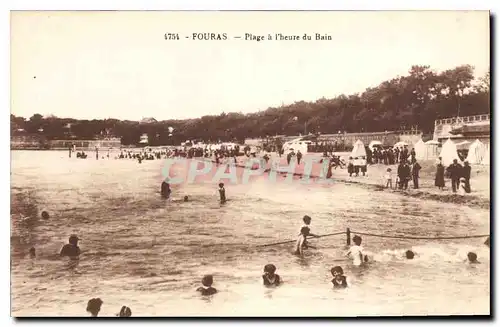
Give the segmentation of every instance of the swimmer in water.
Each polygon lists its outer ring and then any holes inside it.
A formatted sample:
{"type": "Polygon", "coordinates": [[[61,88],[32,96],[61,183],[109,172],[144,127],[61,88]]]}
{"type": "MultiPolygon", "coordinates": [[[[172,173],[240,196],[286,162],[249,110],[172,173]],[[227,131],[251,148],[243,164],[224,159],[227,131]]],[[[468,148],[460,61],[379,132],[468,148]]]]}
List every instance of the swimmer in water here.
{"type": "Polygon", "coordinates": [[[226,200],[226,196],[225,192],[224,183],[219,183],[219,189],[220,203],[224,203],[228,200],[226,200]]]}
{"type": "Polygon", "coordinates": [[[413,251],[409,250],[408,249],[405,253],[405,257],[410,260],[414,258],[415,254],[413,251]]]}
{"type": "Polygon", "coordinates": [[[276,266],[272,264],[266,264],[264,268],[264,273],[262,276],[263,280],[263,284],[266,286],[279,286],[281,282],[280,276],[279,275],[275,273],[276,269],[276,266]]]}
{"type": "Polygon", "coordinates": [[[205,275],[202,279],[202,287],[200,287],[196,290],[199,292],[204,296],[209,296],[217,293],[217,291],[216,289],[212,287],[213,281],[213,276],[211,275],[205,275]]]}
{"type": "Polygon", "coordinates": [[[121,317],[131,317],[132,313],[130,308],[126,306],[122,306],[122,307],[118,315],[116,316],[121,317]]]}
{"type": "Polygon", "coordinates": [[[312,218],[307,215],[306,214],[303,218],[304,225],[301,227],[300,231],[299,236],[296,243],[296,248],[294,254],[298,255],[302,255],[303,253],[303,249],[307,249],[309,247],[307,241],[307,236],[318,237],[318,236],[310,232],[310,228],[309,226],[311,222],[312,218]]]}
{"type": "Polygon", "coordinates": [[[469,263],[474,264],[480,263],[477,259],[477,254],[473,252],[469,252],[467,255],[469,263]]]}
{"type": "Polygon", "coordinates": [[[165,181],[163,181],[161,185],[161,197],[165,199],[168,199],[170,197],[171,191],[169,183],[168,183],[165,181]]]}
{"type": "Polygon", "coordinates": [[[103,301],[99,298],[92,298],[92,299],[88,301],[87,307],[86,311],[90,313],[92,317],[97,317],[103,303],[103,301]]]}
{"type": "Polygon", "coordinates": [[[183,200],[184,202],[188,202],[189,200],[188,196],[184,196],[183,200]]]}
{"type": "Polygon", "coordinates": [[[69,243],[65,245],[64,245],[60,252],[60,256],[78,257],[79,256],[81,252],[79,246],[78,248],[78,244],[79,238],[75,235],[74,234],[69,237],[69,243]]]}
{"type": "Polygon", "coordinates": [[[362,262],[367,261],[367,256],[364,256],[363,252],[363,248],[361,245],[362,240],[360,236],[356,235],[352,239],[355,245],[350,248],[346,255],[351,257],[353,261],[353,265],[358,266],[360,266],[362,262]]]}
{"type": "Polygon", "coordinates": [[[44,220],[48,220],[49,218],[49,213],[46,211],[42,211],[41,216],[44,220]]]}
{"type": "Polygon", "coordinates": [[[339,266],[336,266],[331,269],[331,273],[333,277],[331,281],[333,285],[333,288],[336,289],[347,288],[348,286],[346,278],[344,275],[343,269],[339,266]]]}

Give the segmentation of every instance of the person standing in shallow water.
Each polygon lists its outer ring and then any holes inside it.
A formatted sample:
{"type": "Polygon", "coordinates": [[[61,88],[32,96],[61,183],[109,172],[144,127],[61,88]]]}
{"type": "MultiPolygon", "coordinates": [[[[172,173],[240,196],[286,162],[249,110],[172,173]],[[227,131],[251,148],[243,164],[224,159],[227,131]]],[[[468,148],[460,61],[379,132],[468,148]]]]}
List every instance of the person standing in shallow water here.
{"type": "Polygon", "coordinates": [[[75,235],[74,234],[69,237],[69,241],[68,244],[64,245],[60,252],[60,256],[77,257],[79,256],[81,252],[79,246],[78,248],[78,244],[79,238],[75,235]]]}
{"type": "Polygon", "coordinates": [[[161,197],[165,199],[168,199],[170,197],[171,191],[169,183],[168,183],[165,181],[163,181],[161,185],[161,197]]]}
{"type": "Polygon", "coordinates": [[[224,183],[219,183],[219,188],[218,192],[219,190],[220,203],[224,203],[228,200],[226,200],[226,196],[225,192],[224,183]]]}

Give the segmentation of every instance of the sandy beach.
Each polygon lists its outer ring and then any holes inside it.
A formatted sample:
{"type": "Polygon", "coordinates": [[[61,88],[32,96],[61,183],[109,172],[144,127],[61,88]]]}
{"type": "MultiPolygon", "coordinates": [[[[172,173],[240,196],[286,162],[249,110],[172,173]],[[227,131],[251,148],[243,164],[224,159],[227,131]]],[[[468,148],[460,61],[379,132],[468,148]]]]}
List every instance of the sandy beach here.
{"type": "MultiPolygon", "coordinates": [[[[397,165],[391,165],[377,164],[369,165],[365,176],[354,176],[350,177],[346,168],[342,169],[338,168],[333,170],[332,179],[337,182],[356,184],[378,191],[401,193],[408,196],[425,199],[466,205],[486,209],[490,209],[490,166],[482,165],[472,165],[470,182],[471,184],[472,192],[463,196],[451,192],[451,179],[445,179],[445,186],[443,190],[439,190],[434,184],[435,174],[436,170],[435,161],[418,161],[422,167],[420,172],[419,185],[419,189],[413,189],[412,181],[410,181],[408,190],[386,189],[384,177],[387,168],[391,168],[395,180],[397,169],[397,165]]],[[[280,158],[275,154],[271,154],[271,160],[279,160],[281,166],[287,166],[285,154],[280,158]]],[[[302,163],[296,167],[294,174],[301,176],[304,172],[305,164],[302,163]]],[[[321,168],[321,164],[315,163],[312,170],[311,177],[320,177],[316,174],[321,168]]],[[[238,162],[238,166],[244,167],[248,159],[245,155],[237,158],[238,162]]],[[[346,162],[349,155],[349,152],[339,152],[335,154],[338,155],[346,162]]],[[[320,158],[322,155],[318,153],[309,153],[304,158],[311,157],[320,158]]],[[[393,181],[393,186],[395,185],[395,181],[393,181]]]]}

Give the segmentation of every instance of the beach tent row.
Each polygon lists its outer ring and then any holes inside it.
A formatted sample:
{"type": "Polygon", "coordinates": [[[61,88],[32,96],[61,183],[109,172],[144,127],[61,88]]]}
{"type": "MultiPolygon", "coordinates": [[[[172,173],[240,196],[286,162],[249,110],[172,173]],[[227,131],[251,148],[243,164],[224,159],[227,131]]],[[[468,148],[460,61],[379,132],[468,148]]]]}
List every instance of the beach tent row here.
{"type": "MultiPolygon", "coordinates": [[[[475,140],[469,147],[468,155],[466,159],[470,164],[480,164],[489,165],[489,146],[485,144],[478,140],[475,140]]],[[[443,145],[440,156],[444,165],[450,165],[454,159],[460,160],[458,156],[457,150],[457,146],[464,146],[469,143],[463,142],[456,144],[452,141],[449,138],[443,145]]]]}

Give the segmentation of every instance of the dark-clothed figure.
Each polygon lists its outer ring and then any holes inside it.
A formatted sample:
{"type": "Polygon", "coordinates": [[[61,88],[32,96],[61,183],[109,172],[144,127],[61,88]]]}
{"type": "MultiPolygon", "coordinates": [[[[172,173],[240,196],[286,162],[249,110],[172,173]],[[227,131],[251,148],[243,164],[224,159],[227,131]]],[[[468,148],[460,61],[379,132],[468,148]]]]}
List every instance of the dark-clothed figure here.
{"type": "Polygon", "coordinates": [[[351,177],[354,172],[354,165],[353,158],[351,157],[349,157],[347,169],[348,172],[350,177],[351,177]]]}
{"type": "Polygon", "coordinates": [[[477,259],[477,254],[473,252],[468,252],[467,256],[468,258],[469,263],[475,264],[480,262],[477,259]]]}
{"type": "Polygon", "coordinates": [[[122,306],[122,307],[118,315],[120,317],[131,317],[132,313],[130,308],[126,306],[122,306]]]}
{"type": "Polygon", "coordinates": [[[435,178],[435,186],[437,186],[441,191],[445,185],[445,177],[444,179],[445,170],[444,166],[440,163],[438,163],[435,178]]]}
{"type": "Polygon", "coordinates": [[[80,255],[80,247],[79,249],[78,244],[79,238],[75,235],[70,235],[68,244],[64,245],[60,252],[60,256],[77,257],[80,255]]]}
{"type": "Polygon", "coordinates": [[[31,247],[29,251],[30,258],[32,258],[32,259],[36,257],[36,249],[33,247],[31,247]]]}
{"type": "Polygon", "coordinates": [[[264,268],[264,273],[262,276],[263,280],[263,284],[266,286],[279,286],[281,282],[280,277],[279,275],[275,273],[276,269],[275,265],[271,264],[267,264],[264,268]]]}
{"type": "Polygon", "coordinates": [[[399,187],[401,189],[405,189],[405,191],[408,187],[408,181],[410,177],[410,168],[406,161],[402,160],[399,165],[398,167],[399,187]]]}
{"type": "Polygon", "coordinates": [[[414,190],[419,188],[419,172],[421,168],[421,167],[417,161],[415,159],[412,169],[412,174],[414,190]]]}
{"type": "Polygon", "coordinates": [[[213,281],[213,276],[211,275],[205,275],[202,279],[202,284],[203,286],[198,288],[197,291],[201,293],[201,295],[205,296],[209,296],[217,293],[217,291],[216,289],[212,287],[213,281]]]}
{"type": "Polygon", "coordinates": [[[346,278],[343,271],[342,267],[338,266],[331,268],[331,273],[333,277],[331,281],[333,285],[333,288],[336,289],[347,288],[348,286],[346,278]]]}
{"type": "Polygon", "coordinates": [[[412,164],[416,162],[416,153],[414,149],[412,149],[410,153],[411,161],[412,164]]]}
{"type": "Polygon", "coordinates": [[[226,200],[226,196],[225,192],[224,183],[219,183],[219,189],[220,203],[224,203],[228,200],[226,200]]]}
{"type": "Polygon", "coordinates": [[[414,259],[415,255],[415,253],[413,251],[409,250],[408,249],[405,253],[405,257],[410,260],[414,259]]]}
{"type": "Polygon", "coordinates": [[[401,150],[400,155],[400,161],[406,161],[408,157],[408,150],[406,146],[401,150]]]}
{"type": "Polygon", "coordinates": [[[169,183],[168,183],[165,181],[163,181],[161,185],[161,197],[165,199],[168,199],[170,197],[171,191],[169,183]]]}
{"type": "Polygon", "coordinates": [[[97,317],[103,303],[103,301],[99,298],[91,298],[93,299],[89,300],[87,306],[86,311],[90,313],[92,317],[97,317]]]}
{"type": "Polygon", "coordinates": [[[300,161],[301,161],[303,155],[302,154],[299,149],[296,155],[297,159],[297,164],[300,165],[300,161]]]}
{"type": "Polygon", "coordinates": [[[457,192],[459,185],[459,181],[462,174],[462,166],[458,163],[457,159],[454,159],[452,164],[447,168],[452,184],[452,190],[455,194],[457,192]]]}
{"type": "Polygon", "coordinates": [[[462,172],[462,176],[465,180],[465,192],[467,193],[471,193],[470,181],[471,171],[471,167],[468,162],[467,159],[464,163],[463,171],[462,172]]]}

